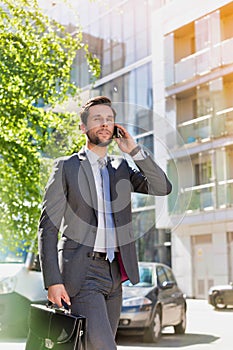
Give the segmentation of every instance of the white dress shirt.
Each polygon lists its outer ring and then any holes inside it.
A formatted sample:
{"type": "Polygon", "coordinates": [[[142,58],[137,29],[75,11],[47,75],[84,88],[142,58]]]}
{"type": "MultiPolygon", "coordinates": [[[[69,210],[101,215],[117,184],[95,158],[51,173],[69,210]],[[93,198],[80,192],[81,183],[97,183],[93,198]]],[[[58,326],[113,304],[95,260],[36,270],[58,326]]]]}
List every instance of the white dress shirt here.
{"type": "MultiPolygon", "coordinates": [[[[98,224],[96,238],[94,247],[94,251],[101,252],[106,252],[105,233],[105,228],[104,207],[103,194],[102,181],[98,162],[99,156],[95,153],[90,150],[86,147],[85,146],[85,150],[86,154],[91,166],[95,182],[96,189],[97,193],[98,217],[98,224]]],[[[142,149],[134,156],[132,158],[135,160],[140,160],[145,158],[146,156],[142,149]]],[[[116,240],[115,245],[115,251],[118,251],[118,245],[116,240]]],[[[105,158],[107,162],[107,155],[105,158]]],[[[116,239],[116,234],[115,236],[115,241],[116,239]]]]}
{"type": "Polygon", "coordinates": [[[101,252],[106,252],[105,235],[105,227],[104,210],[103,191],[102,186],[102,182],[98,161],[99,157],[98,155],[87,148],[85,149],[87,156],[87,157],[91,165],[92,170],[95,182],[96,189],[97,195],[98,220],[98,224],[96,238],[94,247],[94,251],[101,252]]]}

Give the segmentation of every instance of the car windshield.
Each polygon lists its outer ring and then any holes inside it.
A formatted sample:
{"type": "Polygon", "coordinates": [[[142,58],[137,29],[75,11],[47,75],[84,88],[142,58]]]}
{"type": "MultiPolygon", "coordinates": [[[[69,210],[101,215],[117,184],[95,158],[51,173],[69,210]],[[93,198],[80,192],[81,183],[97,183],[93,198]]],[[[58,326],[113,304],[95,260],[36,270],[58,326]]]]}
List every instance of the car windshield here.
{"type": "Polygon", "coordinates": [[[27,254],[26,251],[22,250],[21,248],[17,248],[15,251],[11,251],[3,242],[4,241],[0,240],[0,263],[24,263],[26,259],[27,254]]]}
{"type": "Polygon", "coordinates": [[[139,273],[140,279],[139,283],[138,283],[134,285],[128,280],[123,283],[124,286],[131,287],[151,287],[153,284],[152,271],[152,267],[150,266],[139,266],[139,273]]]}

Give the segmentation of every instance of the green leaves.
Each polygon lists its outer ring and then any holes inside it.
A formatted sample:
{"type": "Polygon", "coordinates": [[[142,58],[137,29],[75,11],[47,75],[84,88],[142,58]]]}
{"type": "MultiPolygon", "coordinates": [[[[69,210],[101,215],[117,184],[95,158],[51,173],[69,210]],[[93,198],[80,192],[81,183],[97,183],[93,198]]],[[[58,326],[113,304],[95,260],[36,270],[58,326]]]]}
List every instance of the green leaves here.
{"type": "Polygon", "coordinates": [[[82,32],[77,28],[75,36],[68,33],[65,28],[42,13],[35,0],[2,0],[0,11],[0,173],[0,221],[1,235],[12,247],[23,242],[27,246],[36,237],[38,220],[44,185],[47,180],[48,170],[52,162],[48,159],[68,152],[76,146],[72,143],[79,144],[79,133],[77,129],[77,117],[69,113],[57,114],[53,110],[57,104],[61,104],[71,96],[76,96],[80,90],[70,79],[71,69],[78,50],[85,47],[88,62],[94,78],[98,76],[100,72],[99,61],[89,53],[88,48],[82,41],[82,32]]]}

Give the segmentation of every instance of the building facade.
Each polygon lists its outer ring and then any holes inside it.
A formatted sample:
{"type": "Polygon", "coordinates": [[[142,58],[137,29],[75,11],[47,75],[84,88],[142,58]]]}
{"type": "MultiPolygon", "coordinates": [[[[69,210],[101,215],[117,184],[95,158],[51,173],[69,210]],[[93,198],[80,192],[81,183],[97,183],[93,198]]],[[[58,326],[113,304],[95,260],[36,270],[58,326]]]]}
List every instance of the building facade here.
{"type": "MultiPolygon", "coordinates": [[[[84,100],[88,97],[103,95],[110,97],[117,112],[117,121],[123,124],[137,140],[141,144],[154,156],[155,149],[157,141],[154,135],[154,128],[155,118],[153,110],[153,95],[152,82],[153,78],[152,67],[152,45],[151,34],[152,30],[151,13],[170,1],[158,0],[152,1],[148,0],[142,1],[129,0],[125,1],[119,1],[115,0],[95,3],[84,1],[84,7],[80,7],[80,18],[82,22],[84,38],[88,44],[90,51],[100,59],[101,65],[101,77],[95,82],[94,86],[90,86],[90,76],[85,60],[84,53],[78,53],[73,71],[73,79],[82,87],[84,100]]],[[[155,198],[136,194],[132,194],[133,210],[133,223],[139,260],[160,261],[171,265],[171,241],[170,228],[165,226],[158,229],[156,223],[155,198]]],[[[166,163],[159,164],[166,168],[166,163]]]]}
{"type": "MultiPolygon", "coordinates": [[[[90,85],[90,75],[82,52],[78,52],[71,77],[82,88],[84,100],[92,96],[103,94],[111,98],[117,111],[119,121],[124,124],[139,142],[144,145],[168,174],[173,184],[173,192],[166,198],[147,198],[138,195],[133,197],[133,220],[139,258],[141,260],[159,261],[172,265],[180,286],[189,297],[205,298],[210,285],[226,283],[233,280],[233,137],[233,2],[221,0],[196,1],[170,0],[110,0],[90,2],[85,0],[75,1],[82,26],[84,39],[89,45],[90,50],[100,59],[102,70],[101,76],[94,85],[90,85]]],[[[57,19],[69,26],[74,19],[54,5],[52,11],[56,13],[57,19]]]]}
{"type": "Polygon", "coordinates": [[[179,283],[188,296],[206,298],[209,287],[215,284],[225,284],[233,280],[233,152],[233,2],[220,0],[187,2],[176,0],[154,13],[152,21],[154,25],[152,30],[153,42],[152,60],[153,82],[154,110],[165,117],[171,127],[169,132],[163,134],[169,150],[167,157],[168,173],[173,182],[173,193],[169,198],[167,213],[161,221],[161,227],[169,221],[172,232],[172,264],[179,283]],[[174,132],[170,132],[173,127],[174,132]]]}

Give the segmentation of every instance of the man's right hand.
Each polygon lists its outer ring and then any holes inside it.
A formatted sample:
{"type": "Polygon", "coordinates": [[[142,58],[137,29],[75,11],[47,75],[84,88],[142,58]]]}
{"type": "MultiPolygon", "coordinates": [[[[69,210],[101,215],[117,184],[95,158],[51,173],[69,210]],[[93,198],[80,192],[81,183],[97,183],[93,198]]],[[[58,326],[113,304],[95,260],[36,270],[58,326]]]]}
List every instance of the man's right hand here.
{"type": "Polygon", "coordinates": [[[63,284],[55,284],[57,285],[52,285],[48,287],[48,300],[55,304],[59,307],[62,307],[62,299],[67,305],[71,305],[70,299],[63,284]]]}

